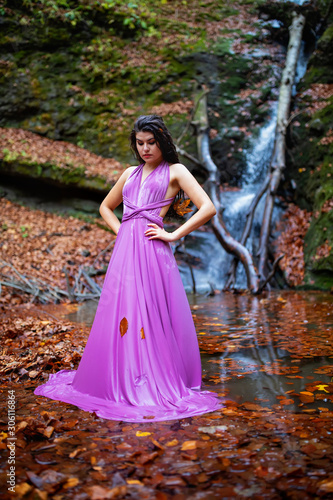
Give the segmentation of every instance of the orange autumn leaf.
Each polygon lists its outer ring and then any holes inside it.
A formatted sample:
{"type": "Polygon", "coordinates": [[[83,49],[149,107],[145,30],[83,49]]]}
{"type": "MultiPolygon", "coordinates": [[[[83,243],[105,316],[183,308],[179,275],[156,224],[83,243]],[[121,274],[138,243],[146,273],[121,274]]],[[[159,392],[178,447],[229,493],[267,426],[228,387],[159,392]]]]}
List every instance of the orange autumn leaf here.
{"type": "Polygon", "coordinates": [[[15,486],[15,493],[21,497],[21,498],[31,491],[33,487],[26,482],[24,482],[15,486]]]}
{"type": "Polygon", "coordinates": [[[75,477],[69,477],[65,484],[63,486],[64,489],[67,489],[72,488],[78,485],[80,481],[79,482],[79,478],[75,477]]]}
{"type": "Polygon", "coordinates": [[[124,336],[128,329],[128,322],[126,318],[125,317],[121,320],[120,325],[120,333],[122,337],[124,336]]]}
{"type": "Polygon", "coordinates": [[[319,488],[320,490],[326,493],[333,493],[333,480],[332,478],[328,478],[321,482],[320,481],[319,488]]]}
{"type": "Polygon", "coordinates": [[[196,449],[197,445],[195,440],[191,440],[189,441],[185,441],[182,445],[181,450],[184,451],[189,450],[196,449]]]}
{"type": "Polygon", "coordinates": [[[267,410],[267,408],[265,408],[258,404],[249,402],[245,402],[241,405],[247,410],[252,411],[260,411],[267,410]]]}
{"type": "Polygon", "coordinates": [[[173,440],[167,442],[166,445],[167,446],[176,446],[178,444],[178,440],[177,439],[173,439],[173,440]]]}
{"type": "Polygon", "coordinates": [[[181,216],[192,211],[192,209],[187,208],[191,201],[189,198],[182,201],[181,199],[174,203],[174,209],[177,214],[181,216]]]}
{"type": "Polygon", "coordinates": [[[312,403],[314,400],[314,394],[310,392],[306,391],[302,391],[299,396],[302,403],[312,403]]]}
{"type": "Polygon", "coordinates": [[[281,405],[289,405],[294,403],[294,400],[292,399],[281,399],[280,402],[281,405]]]}
{"type": "Polygon", "coordinates": [[[48,437],[47,438],[51,437],[52,434],[54,430],[54,427],[52,426],[47,426],[42,432],[44,436],[48,437]]]}

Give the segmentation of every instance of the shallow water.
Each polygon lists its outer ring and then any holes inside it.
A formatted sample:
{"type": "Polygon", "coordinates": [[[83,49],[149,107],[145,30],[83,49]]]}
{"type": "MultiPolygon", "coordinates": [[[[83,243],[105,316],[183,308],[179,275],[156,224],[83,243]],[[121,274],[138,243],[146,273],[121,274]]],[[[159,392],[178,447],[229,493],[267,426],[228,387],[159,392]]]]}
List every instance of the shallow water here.
{"type": "MultiPolygon", "coordinates": [[[[101,484],[109,492],[114,478],[126,487],[126,498],[143,499],[160,497],[186,499],[257,498],[268,499],[291,498],[296,499],[331,498],[333,465],[332,443],[333,355],[332,295],[313,292],[275,292],[256,297],[246,294],[220,293],[213,297],[189,296],[201,351],[203,371],[203,388],[215,389],[224,400],[224,407],[215,412],[176,421],[133,423],[101,419],[72,405],[34,395],[34,389],[41,381],[22,373],[23,379],[9,383],[17,402],[17,454],[16,467],[18,484],[31,482],[49,491],[49,479],[70,478],[62,490],[56,485],[59,498],[92,498],[91,488],[101,484]]],[[[96,303],[85,303],[17,308],[17,319],[10,334],[18,328],[19,354],[31,350],[31,354],[47,349],[39,370],[52,372],[68,367],[72,352],[76,363],[88,336],[89,328],[83,328],[83,324],[92,325],[96,303]],[[49,354],[53,355],[49,366],[47,361],[49,354]],[[66,319],[76,323],[71,325],[66,319]]],[[[0,391],[4,409],[9,385],[4,383],[0,391]]],[[[1,435],[7,435],[8,424],[2,419],[1,435]]],[[[0,479],[7,479],[2,468],[0,479]]]]}
{"type": "MultiPolygon", "coordinates": [[[[199,295],[188,295],[198,335],[201,353],[203,376],[203,388],[208,387],[237,404],[254,403],[266,408],[275,409],[283,409],[294,412],[325,412],[333,410],[333,392],[331,383],[333,376],[333,295],[328,293],[309,291],[296,292],[292,291],[266,293],[259,297],[253,297],[247,293],[241,294],[223,293],[210,297],[199,295]]],[[[97,302],[87,302],[80,305],[72,307],[73,311],[62,314],[69,320],[90,326],[93,323],[97,302]]]]}

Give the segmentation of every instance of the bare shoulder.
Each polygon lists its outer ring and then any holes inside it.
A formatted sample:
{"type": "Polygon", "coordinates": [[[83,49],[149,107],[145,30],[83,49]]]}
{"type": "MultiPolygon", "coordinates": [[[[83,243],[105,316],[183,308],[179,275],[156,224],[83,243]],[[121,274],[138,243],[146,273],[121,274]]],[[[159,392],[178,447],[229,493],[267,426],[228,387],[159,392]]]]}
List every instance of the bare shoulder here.
{"type": "Polygon", "coordinates": [[[126,178],[128,178],[128,176],[138,167],[136,166],[131,166],[127,168],[126,169],[124,172],[125,175],[126,173],[126,178]]]}
{"type": "Polygon", "coordinates": [[[182,179],[185,176],[191,175],[189,171],[186,166],[180,163],[175,163],[170,165],[170,177],[171,181],[174,181],[182,179]]]}
{"type": "Polygon", "coordinates": [[[126,182],[127,179],[131,174],[137,167],[138,166],[133,166],[126,168],[122,173],[118,180],[118,182],[122,183],[122,184],[126,182]]]}

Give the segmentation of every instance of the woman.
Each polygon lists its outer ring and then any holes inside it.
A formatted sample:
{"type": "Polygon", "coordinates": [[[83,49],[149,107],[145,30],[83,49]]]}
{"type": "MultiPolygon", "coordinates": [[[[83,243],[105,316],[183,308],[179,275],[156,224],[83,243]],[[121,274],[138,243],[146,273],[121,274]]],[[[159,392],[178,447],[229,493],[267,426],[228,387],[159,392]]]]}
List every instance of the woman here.
{"type": "Polygon", "coordinates": [[[201,390],[201,364],[197,338],[190,309],[177,266],[169,242],[176,241],[207,222],[216,212],[210,199],[184,165],[180,164],[171,136],[162,119],[155,115],[138,117],[130,136],[132,148],[140,162],[139,166],[127,168],[102,203],[100,209],[101,216],[117,236],[94,321],[84,352],[77,371],[62,370],[55,374],[51,374],[47,383],[35,389],[34,393],[73,404],[87,411],[93,411],[102,418],[135,422],[142,422],[150,419],[157,421],[183,418],[216,410],[222,406],[215,393],[201,390]],[[199,211],[173,232],[166,232],[163,227],[163,218],[180,190],[186,192],[199,211]],[[121,225],[114,212],[115,208],[122,202],[125,207],[121,225]]]}

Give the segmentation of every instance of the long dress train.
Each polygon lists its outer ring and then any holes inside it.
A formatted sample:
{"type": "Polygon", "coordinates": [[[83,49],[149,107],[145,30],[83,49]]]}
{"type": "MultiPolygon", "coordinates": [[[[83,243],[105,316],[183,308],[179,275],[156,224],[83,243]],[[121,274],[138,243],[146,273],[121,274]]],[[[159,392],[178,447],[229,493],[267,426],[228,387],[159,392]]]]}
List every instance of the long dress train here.
{"type": "Polygon", "coordinates": [[[171,203],[172,199],[165,199],[170,175],[168,163],[163,162],[141,183],[143,164],[139,165],[129,176],[123,188],[124,214],[106,275],[96,314],[84,352],[77,370],[62,370],[49,376],[48,381],[34,390],[34,394],[73,404],[84,410],[94,412],[101,418],[134,422],[157,421],[183,418],[217,410],[223,406],[216,393],[201,390],[201,363],[197,337],[190,309],[178,268],[169,243],[159,240],[150,240],[144,234],[148,223],[153,222],[163,227],[163,219],[159,215],[161,207],[171,203]]]}

